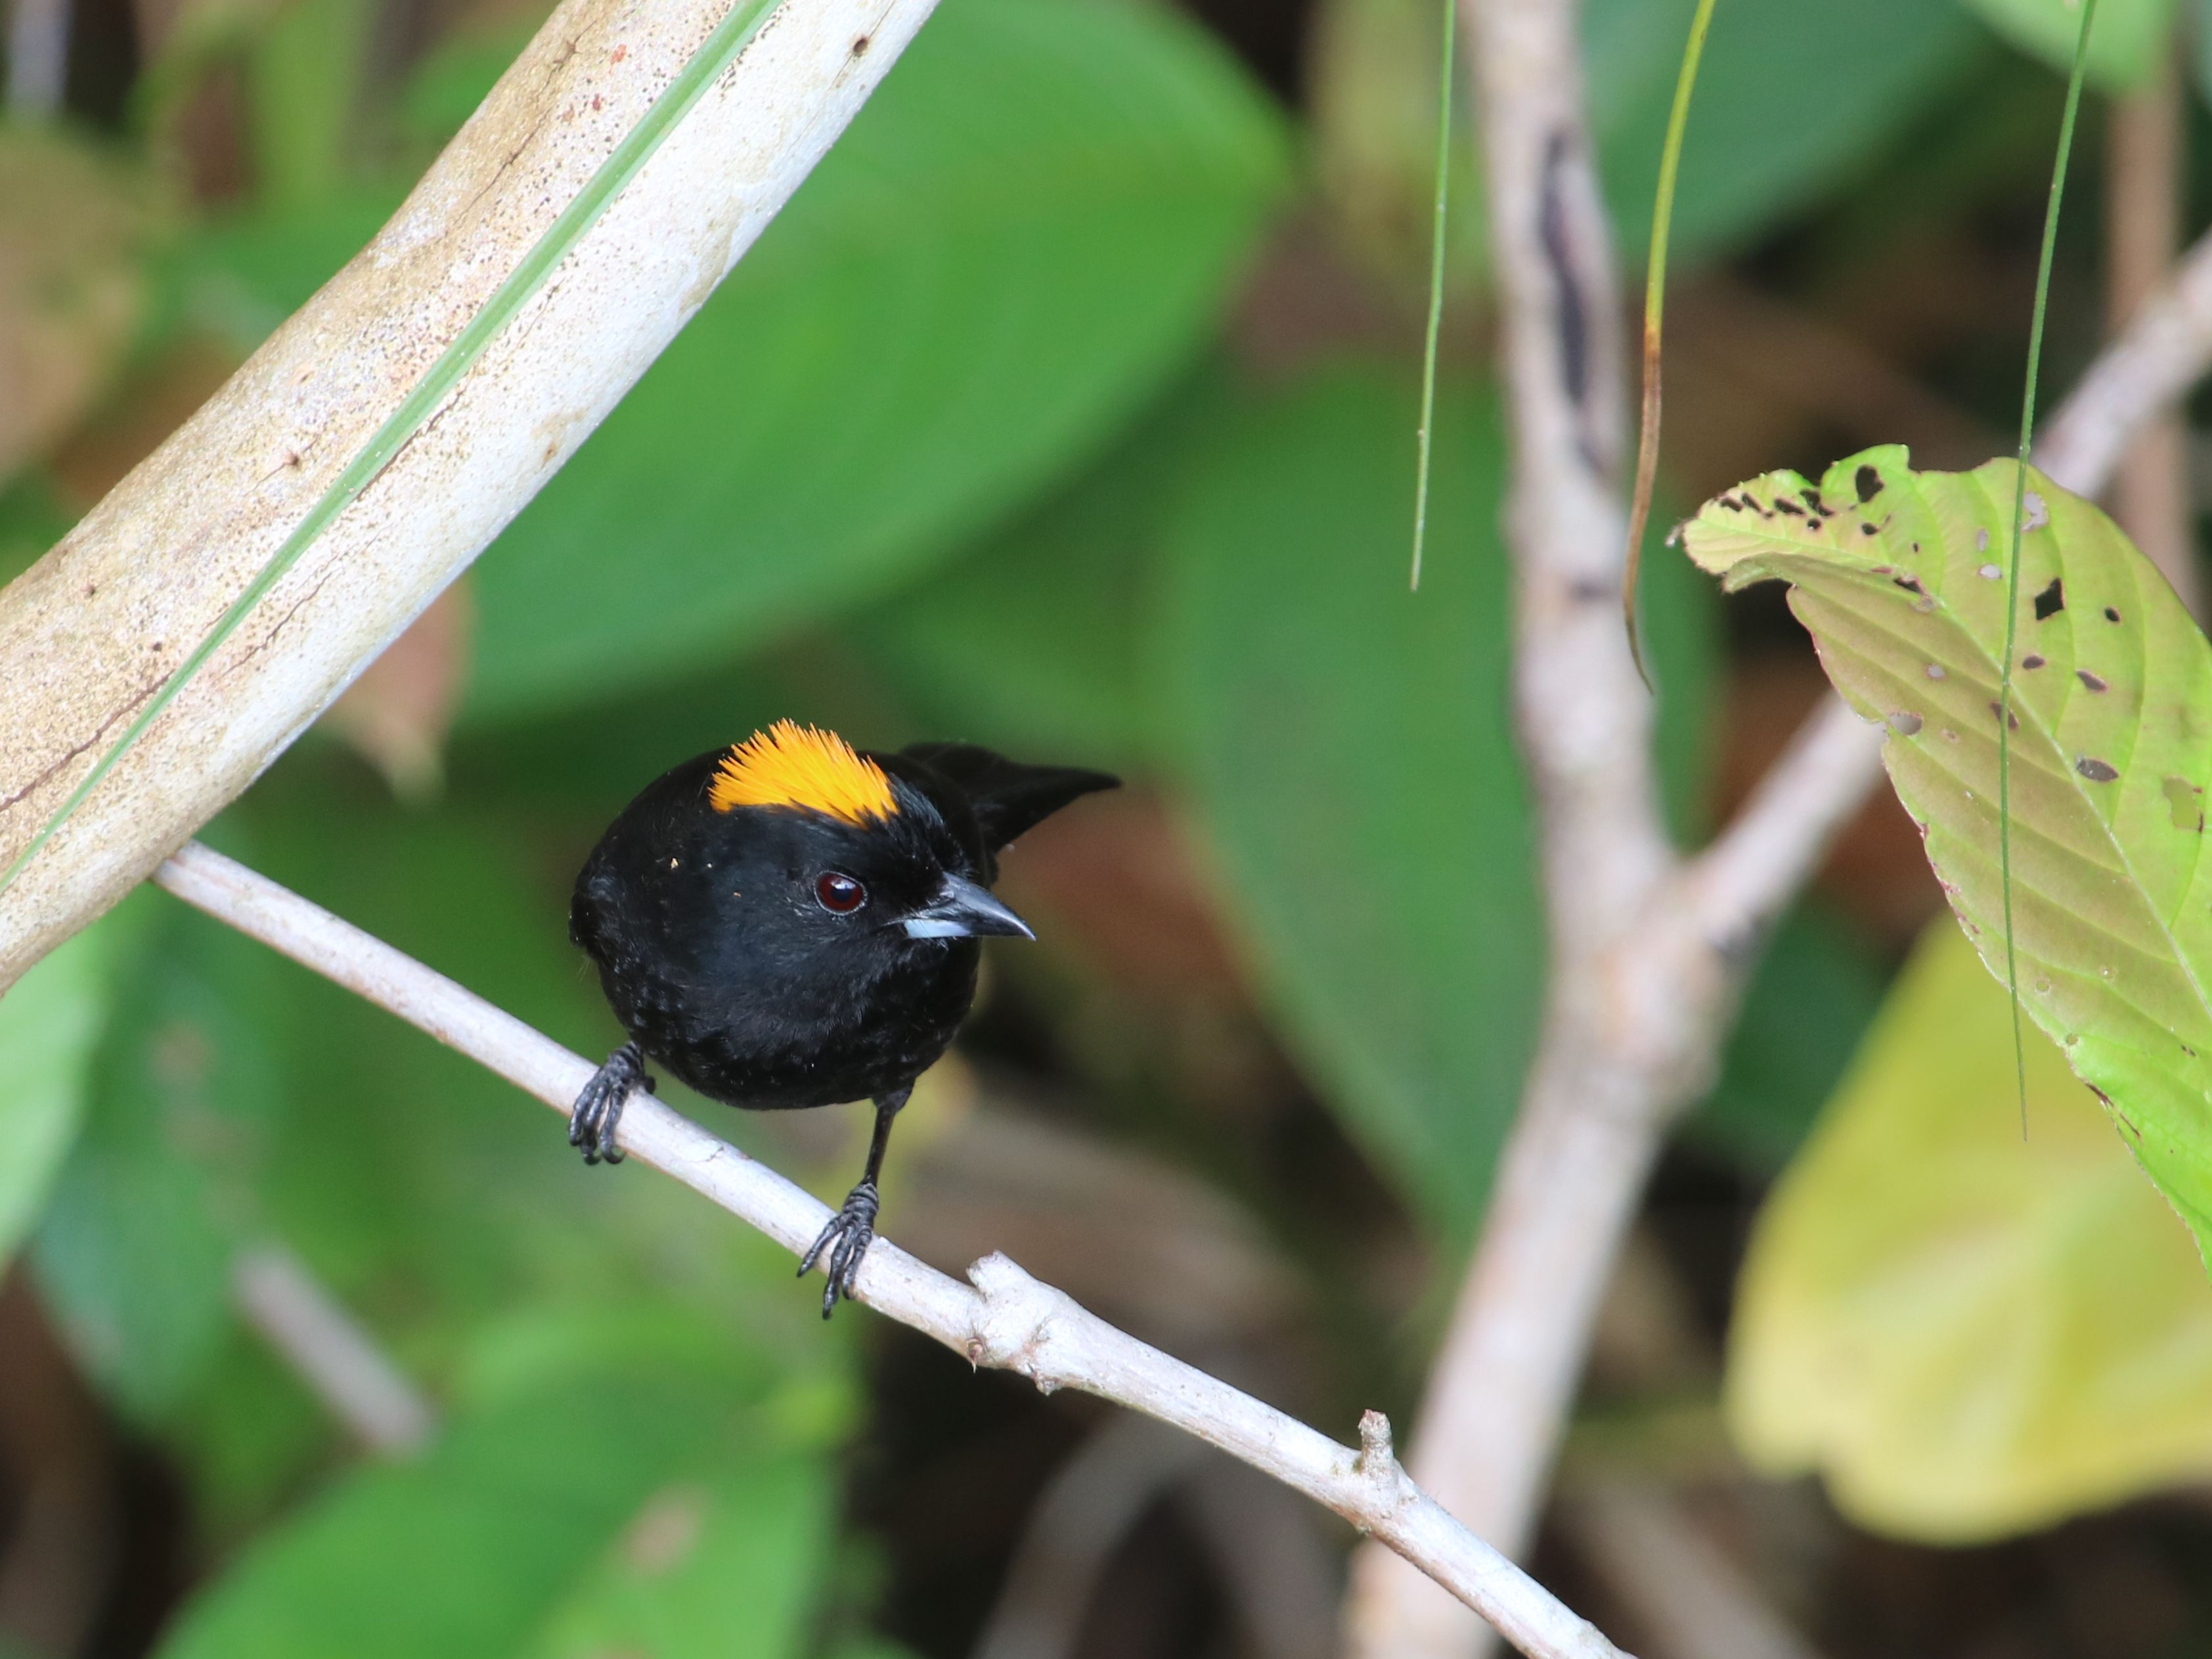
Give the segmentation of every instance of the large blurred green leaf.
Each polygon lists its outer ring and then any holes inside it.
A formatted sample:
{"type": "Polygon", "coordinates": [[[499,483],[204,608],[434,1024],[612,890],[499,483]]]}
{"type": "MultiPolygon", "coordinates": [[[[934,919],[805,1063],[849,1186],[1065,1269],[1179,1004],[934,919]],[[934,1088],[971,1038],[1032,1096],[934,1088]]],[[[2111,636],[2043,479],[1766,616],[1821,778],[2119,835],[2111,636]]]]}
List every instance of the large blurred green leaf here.
{"type": "Polygon", "coordinates": [[[214,1358],[228,1321],[229,1267],[236,1248],[263,1224],[258,1182],[283,1097],[270,1034],[262,1023],[276,959],[262,946],[164,898],[143,948],[116,982],[114,1012],[93,1066],[90,1109],[39,1226],[33,1255],[42,1289],[82,1359],[112,1397],[140,1419],[156,1418],[214,1358]]]}
{"type": "Polygon", "coordinates": [[[867,661],[895,680],[927,727],[1019,752],[1048,755],[1100,766],[1139,766],[1152,757],[1156,710],[1144,651],[1154,595],[1157,540],[1190,455],[1234,405],[1224,376],[1209,371],[1181,389],[1073,484],[967,557],[936,570],[910,589],[860,613],[848,626],[867,661]]]}
{"type": "MultiPolygon", "coordinates": [[[[2174,36],[2174,0],[2100,0],[2087,54],[2087,74],[2094,83],[2112,91],[2141,87],[2177,49],[2174,36]]],[[[2071,70],[2081,20],[2081,0],[1960,0],[2004,38],[2064,73],[2071,70]]]]}
{"type": "Polygon", "coordinates": [[[480,569],[481,632],[471,711],[488,716],[580,701],[738,651],[903,574],[1015,505],[1105,437],[1195,346],[1284,179],[1280,125],[1234,65],[1192,26],[1162,9],[1006,0],[950,0],[780,220],[626,401],[489,553],[480,569]]]}
{"type": "Polygon", "coordinates": [[[580,1378],[465,1415],[416,1463],[363,1471],[260,1543],[188,1612],[161,1651],[165,1659],[491,1659],[623,1653],[642,1659],[774,1659],[804,1650],[799,1638],[823,1582],[833,1496],[826,1469],[710,1389],[635,1373],[580,1378]]]}
{"type": "Polygon", "coordinates": [[[1424,590],[1407,591],[1415,403],[1395,376],[1343,369],[1224,425],[1164,540],[1169,563],[1163,662],[1195,797],[1284,1033],[1370,1155],[1431,1221],[1457,1233],[1472,1228],[1532,1044],[1544,949],[1524,793],[1507,713],[1508,573],[1498,535],[1503,444],[1489,404],[1454,394],[1441,407],[1424,590]]]}
{"type": "MultiPolygon", "coordinates": [[[[2099,509],[2031,471],[2020,571],[2012,775],[2013,908],[2021,1006],[2100,1095],[2145,1166],[2205,1243],[2212,1246],[2212,866],[2204,860],[2204,792],[2212,781],[2212,649],[2162,577],[2099,509]]],[[[2017,472],[2007,459],[1963,474],[1913,473],[1904,449],[1890,446],[1838,463],[1816,489],[1794,472],[1771,473],[1709,503],[1685,532],[1690,556],[1733,587],[1772,577],[1795,583],[1790,599],[1839,690],[1864,716],[1888,722],[1883,759],[1953,905],[1995,972],[2005,972],[2004,910],[1999,857],[1996,705],[2007,617],[2005,569],[2017,472]]]]}
{"type": "MultiPolygon", "coordinates": [[[[1371,1156],[1432,1224],[1454,1235],[1470,1231],[1487,1196],[1492,1163],[1533,1044],[1544,955],[1527,805],[1509,708],[1510,572],[1499,534],[1504,447],[1493,404],[1454,392],[1437,413],[1438,465],[1423,590],[1407,592],[1416,392],[1398,374],[1347,365],[1320,374],[1261,406],[1223,416],[1162,537],[1165,604],[1159,649],[1164,696],[1202,817],[1287,1040],[1371,1156]]],[[[1662,691],[1662,750],[1687,760],[1703,717],[1713,630],[1694,593],[1671,591],[1649,608],[1653,659],[1662,691]]]]}
{"type": "Polygon", "coordinates": [[[1838,1505],[1862,1525],[1917,1539],[1956,1543],[2028,1530],[2166,1485],[2201,1483],[2212,1470],[2212,1295],[2186,1231],[2126,1152],[2048,1039],[2028,1032],[2027,1137],[2021,1137],[2008,999],[1948,917],[1932,923],[1806,1151],[1778,1188],[1757,1224],[1738,1298],[1726,1381],[1729,1423],[1760,1471],[1778,1478],[1821,1470],[1838,1505]]]}
{"type": "Polygon", "coordinates": [[[8,1152],[0,1164],[0,1268],[29,1228],[71,1143],[88,1099],[94,1049],[108,1018],[119,955],[139,919],[136,914],[116,914],[75,936],[40,961],[0,998],[0,1143],[8,1152]]]}
{"type": "MultiPolygon", "coordinates": [[[[1784,216],[1809,213],[1820,196],[1937,100],[1972,58],[1976,31],[1950,0],[1735,0],[1714,17],[1682,157],[1671,240],[1678,261],[1739,242],[1784,216]]],[[[1590,0],[1583,16],[1589,88],[1604,185],[1622,256],[1638,267],[1648,240],[1657,164],[1694,0],[1590,0]]]]}

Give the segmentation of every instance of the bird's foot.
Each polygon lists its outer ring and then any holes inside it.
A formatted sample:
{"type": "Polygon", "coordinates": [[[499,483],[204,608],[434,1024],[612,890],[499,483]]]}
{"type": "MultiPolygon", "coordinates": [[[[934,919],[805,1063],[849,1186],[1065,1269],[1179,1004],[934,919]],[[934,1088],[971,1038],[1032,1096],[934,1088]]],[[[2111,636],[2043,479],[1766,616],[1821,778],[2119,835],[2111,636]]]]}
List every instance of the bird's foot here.
{"type": "Polygon", "coordinates": [[[578,1097],[571,1114],[568,1135],[570,1144],[581,1149],[586,1164],[619,1163],[623,1157],[616,1138],[623,1109],[630,1091],[641,1085],[650,1093],[654,1085],[646,1071],[643,1054],[635,1042],[617,1049],[589,1080],[578,1097]]]}
{"type": "Polygon", "coordinates": [[[799,1267],[799,1276],[805,1277],[827,1247],[830,1247],[823,1304],[823,1318],[830,1318],[840,1297],[854,1299],[859,1267],[874,1237],[874,1223],[879,1206],[879,1194],[872,1182],[865,1181],[851,1191],[839,1212],[829,1220],[805,1254],[799,1267]]]}

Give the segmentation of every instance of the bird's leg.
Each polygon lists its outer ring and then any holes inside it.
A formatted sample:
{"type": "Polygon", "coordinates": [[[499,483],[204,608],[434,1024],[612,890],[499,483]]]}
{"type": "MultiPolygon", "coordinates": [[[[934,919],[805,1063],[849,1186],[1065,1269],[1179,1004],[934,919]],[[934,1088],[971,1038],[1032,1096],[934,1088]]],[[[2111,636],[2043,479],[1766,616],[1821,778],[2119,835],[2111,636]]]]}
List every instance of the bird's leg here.
{"type": "Polygon", "coordinates": [[[832,1241],[822,1312],[825,1320],[831,1316],[839,1297],[853,1299],[860,1264],[874,1237],[874,1222],[880,1204],[877,1183],[886,1148],[892,1121],[911,1094],[910,1085],[877,1098],[873,1133],[863,1179],[851,1190],[840,1211],[830,1219],[802,1259],[798,1273],[804,1278],[832,1241]]]}
{"type": "Polygon", "coordinates": [[[619,1163],[624,1156],[617,1144],[617,1133],[623,1106],[631,1090],[641,1085],[650,1093],[654,1084],[646,1072],[644,1056],[634,1041],[617,1048],[588,1081],[578,1097],[569,1119],[569,1144],[581,1148],[586,1164],[619,1163]]]}

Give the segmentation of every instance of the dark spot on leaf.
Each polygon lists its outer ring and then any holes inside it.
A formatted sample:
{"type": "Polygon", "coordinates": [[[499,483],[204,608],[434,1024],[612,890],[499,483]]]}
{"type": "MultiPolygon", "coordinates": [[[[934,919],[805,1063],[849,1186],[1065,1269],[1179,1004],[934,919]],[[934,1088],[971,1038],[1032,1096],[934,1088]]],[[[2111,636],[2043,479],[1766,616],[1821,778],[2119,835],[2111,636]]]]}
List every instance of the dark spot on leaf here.
{"type": "Polygon", "coordinates": [[[1920,715],[1906,711],[1893,712],[1887,718],[1889,725],[1901,735],[1909,736],[1916,735],[1922,728],[1923,723],[1920,715]]]}
{"type": "Polygon", "coordinates": [[[2045,665],[2045,659],[2039,653],[2029,653],[2021,659],[2021,667],[2025,670],[2037,670],[2045,665]]]}
{"type": "Polygon", "coordinates": [[[1856,470],[1855,484],[1858,500],[1863,504],[1870,501],[1881,490],[1882,483],[1878,471],[1871,465],[1862,465],[1856,470]]]}
{"type": "Polygon", "coordinates": [[[1732,510],[1739,511],[1743,510],[1743,504],[1732,495],[1725,493],[1717,497],[1717,505],[1732,510]]]}
{"type": "Polygon", "coordinates": [[[2084,757],[2076,761],[2075,769],[2079,775],[2090,781],[2101,783],[2115,781],[2118,775],[2117,770],[2107,763],[2094,757],[2084,757]]]}
{"type": "Polygon", "coordinates": [[[2203,789],[2179,775],[2170,775],[2162,780],[2161,791],[2169,806],[2171,823],[2177,829],[2202,834],[2204,825],[2202,806],[2203,789]]]}
{"type": "Polygon", "coordinates": [[[2038,594],[2033,601],[2036,621],[2041,622],[2065,609],[2062,579],[2054,577],[2046,588],[2038,594]]]}
{"type": "Polygon", "coordinates": [[[1777,512],[1800,517],[1806,516],[1804,508],[1785,497],[1777,497],[1774,502],[1774,507],[1777,512]]]}
{"type": "Polygon", "coordinates": [[[855,38],[851,48],[852,57],[858,58],[865,55],[868,50],[871,43],[869,36],[864,34],[855,38]]]}
{"type": "Polygon", "coordinates": [[[1916,540],[1911,545],[1911,551],[1916,555],[1921,552],[1921,544],[1916,540]]]}
{"type": "Polygon", "coordinates": [[[1860,528],[1863,535],[1870,537],[1878,533],[1876,526],[1868,522],[1861,522],[1860,528]]]}
{"type": "Polygon", "coordinates": [[[1908,576],[1892,577],[1895,586],[1905,591],[1917,594],[1923,594],[1924,591],[1917,579],[1908,576]]]}
{"type": "Polygon", "coordinates": [[[2076,677],[2085,687],[2093,693],[2102,693],[2108,690],[2107,683],[2087,670],[2076,669],[2076,677]]]}
{"type": "Polygon", "coordinates": [[[2122,620],[2120,613],[2116,608],[2108,605],[2104,608],[2104,614],[2108,622],[2118,623],[2122,620]]]}
{"type": "Polygon", "coordinates": [[[1570,592],[1573,599],[1581,604],[1599,603],[1613,598],[1619,591],[1613,584],[1601,578],[1583,577],[1571,583],[1570,592]]]}
{"type": "Polygon", "coordinates": [[[1808,486],[1801,490],[1801,495],[1808,506],[1815,513],[1825,518],[1833,516],[1830,510],[1826,507],[1818,489],[1808,486]]]}

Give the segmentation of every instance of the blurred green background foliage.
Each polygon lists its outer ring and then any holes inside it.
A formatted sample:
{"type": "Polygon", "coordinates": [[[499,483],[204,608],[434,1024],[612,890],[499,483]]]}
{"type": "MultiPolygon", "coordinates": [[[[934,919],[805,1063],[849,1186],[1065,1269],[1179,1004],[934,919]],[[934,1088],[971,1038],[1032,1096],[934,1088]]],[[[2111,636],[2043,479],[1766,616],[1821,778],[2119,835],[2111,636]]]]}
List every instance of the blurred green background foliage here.
{"type": "MultiPolygon", "coordinates": [[[[724,289],[545,492],[355,690],[209,831],[207,839],[494,1000],[598,1054],[617,1039],[564,933],[567,885],[599,829],[645,781],[781,714],[888,747],[925,736],[988,742],[1024,756],[1110,766],[1132,786],[1085,805],[1010,856],[1006,888],[1045,943],[992,957],[985,1006],[894,1152],[886,1228],[951,1269],[1002,1247],[1118,1318],[1338,1431],[1365,1404],[1407,1410],[1465,1255],[1541,1016],[1534,828],[1512,730],[1506,435],[1491,361],[1482,204],[1470,162],[1452,180],[1450,301],[1426,581],[1407,591],[1437,17],[1430,0],[951,0],[724,289]]],[[[957,1363],[866,1316],[823,1328],[789,1262],[696,1200],[635,1170],[584,1170],[558,1130],[501,1082],[164,896],[143,893],[58,953],[0,1001],[0,1654],[887,1658],[967,1652],[983,1627],[1033,1498],[1091,1431],[1084,1408],[971,1380],[957,1363]],[[430,1443],[410,1456],[354,1445],[240,1295],[240,1261],[274,1249],[347,1308],[431,1405],[430,1443]],[[7,1552],[33,1534],[41,1480],[81,1498],[77,1576],[9,1593],[7,1552]]],[[[1924,963],[1891,977],[1937,900],[1908,828],[1885,801],[1778,928],[1710,1098],[1670,1149],[1642,1222],[1637,1258],[1675,1285],[1674,1346],[1658,1364],[1613,1318],[1602,1329],[1569,1480],[1622,1463],[1756,1516],[1782,1504],[1804,1547],[1752,1558],[1834,1652],[2179,1653],[2212,1628],[2212,1528],[2165,1510],[2073,1522],[2169,1589],[2139,1647],[2041,1634],[2007,1647],[2021,1601],[1984,1592],[2068,1516],[2203,1480],[2202,1433],[2115,1435],[2094,1392],[2155,1361],[2161,1411],[2212,1413],[2212,1370],[2175,1332],[2206,1329],[2212,1291],[2160,1254],[2051,1265],[2050,1187],[2024,1175],[1984,1202],[1991,1272],[2021,1322],[2145,1274],[2137,1316],[1976,1353],[1983,1387],[2042,1401],[2065,1435],[2021,1433],[1943,1464],[1948,1502],[1930,1510],[1912,1474],[1913,1413],[1972,1414],[1914,1369],[1948,1328],[1946,1306],[1887,1318],[1872,1285],[1911,1284],[1955,1242],[1943,1206],[2019,1148],[1967,1105],[2008,1097],[2002,1046],[1929,1034],[1934,1000],[1967,994],[1924,963]],[[1763,1322],[1723,1361],[1735,1273],[1768,1184],[1790,1169],[1753,1257],[1763,1322]],[[1765,1468],[1830,1471],[1847,1515],[1809,1486],[1759,1486],[1723,1432],[1733,1423],[1765,1468]],[[1978,1554],[1870,1553],[1872,1534],[2023,1539],[1978,1554]],[[1869,1078],[1930,1074],[1952,1086],[1910,1100],[1869,1078]],[[1790,1168],[1886,1003],[1824,1133],[1790,1168]]],[[[0,574],[34,559],[351,256],[541,21],[531,0],[79,0],[58,109],[12,81],[0,131],[0,574]]],[[[1902,439],[1923,465],[1970,465],[2003,445],[2055,124],[2057,0],[1734,0],[1721,9],[1681,179],[1667,477],[1676,511],[1742,475],[1902,439]]],[[[1817,670],[1771,600],[1725,606],[1656,536],[1646,561],[1669,819],[1686,843],[1710,830],[1820,689],[1817,670]]],[[[1205,1513],[1155,1510],[1115,1560],[1121,1623],[1092,1621],[1085,1654],[1242,1652],[1303,1659],[1240,1597],[1237,1550],[1205,1513]]],[[[1639,274],[1650,185],[1689,0],[1594,0],[1584,9],[1601,168],[1625,272],[1639,274]]],[[[2200,3],[2106,0],[2096,76],[2114,99],[2211,61],[2200,3]]],[[[2097,187],[2068,223],[2054,310],[2051,379],[2063,386],[2104,331],[2097,187]]],[[[766,1124],[679,1097],[720,1133],[839,1192],[858,1113],[766,1124]]],[[[1305,1605],[1324,1625],[1346,1540],[1297,1511],[1318,1564],[1305,1605]]],[[[2111,1146],[2054,1130],[2032,1149],[2110,1160],[2111,1146]]],[[[2037,1112],[2072,1125],[2091,1108],[2057,1082],[2037,1112]]],[[[2212,129],[2192,101],[2186,156],[2212,160],[2212,129]]]]}

